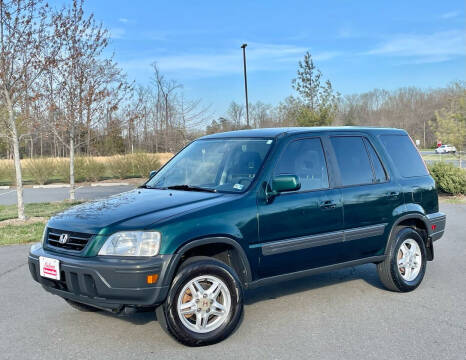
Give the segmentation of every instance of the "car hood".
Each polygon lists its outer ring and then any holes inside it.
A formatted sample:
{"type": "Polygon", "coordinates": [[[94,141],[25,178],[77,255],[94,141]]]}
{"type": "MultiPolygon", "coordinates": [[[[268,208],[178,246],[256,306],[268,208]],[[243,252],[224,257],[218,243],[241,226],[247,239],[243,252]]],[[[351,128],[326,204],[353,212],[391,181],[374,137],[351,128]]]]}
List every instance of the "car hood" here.
{"type": "Polygon", "coordinates": [[[49,220],[48,227],[64,230],[96,234],[103,234],[121,230],[144,229],[165,218],[170,217],[205,206],[212,205],[221,201],[225,194],[201,192],[149,189],[140,188],[96,201],[89,202],[72,207],[56,215],[49,220]]]}

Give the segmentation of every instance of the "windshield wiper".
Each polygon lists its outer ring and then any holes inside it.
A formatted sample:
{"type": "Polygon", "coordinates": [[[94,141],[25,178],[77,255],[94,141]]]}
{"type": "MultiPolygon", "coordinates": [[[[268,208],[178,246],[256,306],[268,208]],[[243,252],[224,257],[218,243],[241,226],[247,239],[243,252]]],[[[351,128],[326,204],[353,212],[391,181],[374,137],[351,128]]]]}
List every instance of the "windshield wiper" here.
{"type": "Polygon", "coordinates": [[[150,189],[165,190],[169,188],[165,187],[158,187],[150,186],[146,184],[147,185],[142,185],[137,188],[150,189]]]}
{"type": "Polygon", "coordinates": [[[174,185],[166,187],[164,188],[167,189],[179,190],[190,191],[199,191],[215,193],[217,192],[217,190],[209,188],[205,188],[191,185],[183,184],[179,185],[174,185]]]}

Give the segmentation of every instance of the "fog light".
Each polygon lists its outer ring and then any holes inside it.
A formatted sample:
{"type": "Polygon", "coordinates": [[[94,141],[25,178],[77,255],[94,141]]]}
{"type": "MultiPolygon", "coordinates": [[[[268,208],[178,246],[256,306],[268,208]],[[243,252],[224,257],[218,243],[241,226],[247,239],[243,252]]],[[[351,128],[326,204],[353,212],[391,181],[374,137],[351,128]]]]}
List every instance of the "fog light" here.
{"type": "Polygon", "coordinates": [[[157,274],[150,274],[152,275],[147,275],[147,283],[149,284],[153,284],[157,282],[158,278],[159,275],[157,274]]]}

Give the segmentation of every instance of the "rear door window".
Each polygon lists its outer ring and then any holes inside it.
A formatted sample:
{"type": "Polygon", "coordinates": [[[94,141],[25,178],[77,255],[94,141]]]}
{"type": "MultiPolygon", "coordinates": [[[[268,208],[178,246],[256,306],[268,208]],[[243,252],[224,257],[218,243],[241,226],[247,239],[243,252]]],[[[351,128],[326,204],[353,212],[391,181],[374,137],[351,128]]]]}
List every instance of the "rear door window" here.
{"type": "Polygon", "coordinates": [[[380,138],[388,154],[399,171],[401,176],[406,178],[420,176],[425,176],[429,174],[420,155],[408,135],[381,135],[380,138]]]}
{"type": "Polygon", "coordinates": [[[362,137],[356,136],[339,136],[330,138],[334,149],[340,171],[342,185],[345,186],[369,184],[373,183],[373,173],[370,161],[362,137]]]}

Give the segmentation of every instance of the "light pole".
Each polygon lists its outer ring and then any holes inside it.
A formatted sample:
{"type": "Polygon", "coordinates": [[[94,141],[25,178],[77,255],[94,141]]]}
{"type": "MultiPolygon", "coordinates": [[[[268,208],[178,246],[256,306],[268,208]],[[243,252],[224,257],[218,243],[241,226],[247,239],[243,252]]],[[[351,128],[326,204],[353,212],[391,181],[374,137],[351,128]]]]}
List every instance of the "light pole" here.
{"type": "Polygon", "coordinates": [[[247,44],[246,43],[241,46],[241,47],[243,50],[243,56],[244,74],[245,88],[246,108],[246,117],[247,127],[249,127],[249,119],[248,102],[248,98],[247,79],[246,60],[246,54],[245,50],[247,46],[247,44]]]}

